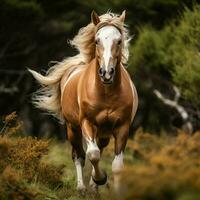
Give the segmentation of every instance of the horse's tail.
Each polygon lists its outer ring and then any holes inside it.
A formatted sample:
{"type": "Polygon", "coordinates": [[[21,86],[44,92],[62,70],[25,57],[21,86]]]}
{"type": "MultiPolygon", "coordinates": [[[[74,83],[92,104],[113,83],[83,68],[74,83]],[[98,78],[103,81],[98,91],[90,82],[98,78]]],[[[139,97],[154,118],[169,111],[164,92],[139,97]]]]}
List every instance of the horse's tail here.
{"type": "Polygon", "coordinates": [[[68,68],[72,66],[77,65],[84,63],[84,61],[83,56],[79,55],[72,57],[66,59],[61,62],[58,63],[52,67],[47,71],[46,75],[42,75],[39,73],[35,71],[28,69],[28,70],[39,83],[40,83],[41,87],[39,90],[34,93],[33,98],[33,104],[37,107],[43,110],[59,119],[62,123],[64,120],[61,110],[61,99],[60,82],[62,77],[68,68]]]}

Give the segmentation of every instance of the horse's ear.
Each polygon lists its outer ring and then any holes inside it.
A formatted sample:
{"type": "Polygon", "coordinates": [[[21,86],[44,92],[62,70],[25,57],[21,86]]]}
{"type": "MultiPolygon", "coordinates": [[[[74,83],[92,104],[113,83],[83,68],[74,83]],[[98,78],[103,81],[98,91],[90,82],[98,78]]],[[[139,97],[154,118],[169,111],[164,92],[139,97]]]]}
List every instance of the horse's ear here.
{"type": "Polygon", "coordinates": [[[120,16],[121,17],[119,17],[121,22],[124,23],[126,14],[126,10],[124,10],[120,16]]]}
{"type": "Polygon", "coordinates": [[[100,21],[98,14],[93,10],[91,14],[91,20],[94,25],[97,25],[100,21]]]}

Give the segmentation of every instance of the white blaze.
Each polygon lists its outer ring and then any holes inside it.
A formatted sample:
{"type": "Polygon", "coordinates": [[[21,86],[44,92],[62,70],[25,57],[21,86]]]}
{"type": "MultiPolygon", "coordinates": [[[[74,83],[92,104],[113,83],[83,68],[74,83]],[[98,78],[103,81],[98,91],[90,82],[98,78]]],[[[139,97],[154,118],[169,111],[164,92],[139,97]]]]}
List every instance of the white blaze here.
{"type": "Polygon", "coordinates": [[[109,62],[112,57],[112,49],[113,41],[119,39],[120,39],[121,35],[118,29],[113,26],[105,26],[99,30],[97,34],[99,38],[103,45],[104,50],[103,55],[104,63],[106,72],[107,70],[108,72],[109,62]]]}
{"type": "Polygon", "coordinates": [[[112,47],[113,41],[108,39],[109,38],[105,38],[105,40],[103,40],[104,51],[103,55],[105,67],[105,70],[108,71],[109,62],[111,57],[112,57],[111,49],[112,47]]]}

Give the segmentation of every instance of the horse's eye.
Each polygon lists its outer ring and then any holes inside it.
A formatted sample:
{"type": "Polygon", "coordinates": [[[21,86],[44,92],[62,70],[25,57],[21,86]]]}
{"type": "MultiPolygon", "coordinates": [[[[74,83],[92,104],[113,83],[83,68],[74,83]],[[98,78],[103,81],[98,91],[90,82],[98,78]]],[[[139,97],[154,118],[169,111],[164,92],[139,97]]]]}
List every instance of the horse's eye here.
{"type": "Polygon", "coordinates": [[[120,39],[117,43],[119,46],[121,44],[121,40],[120,39]]]}

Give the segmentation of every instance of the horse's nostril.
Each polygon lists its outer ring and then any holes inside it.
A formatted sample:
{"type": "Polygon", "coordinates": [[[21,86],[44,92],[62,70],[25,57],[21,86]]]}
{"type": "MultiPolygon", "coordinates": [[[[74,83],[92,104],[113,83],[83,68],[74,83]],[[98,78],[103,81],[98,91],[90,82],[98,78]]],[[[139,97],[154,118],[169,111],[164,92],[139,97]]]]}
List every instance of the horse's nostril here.
{"type": "Polygon", "coordinates": [[[112,75],[114,74],[114,70],[113,66],[110,70],[109,74],[112,75]]]}
{"type": "Polygon", "coordinates": [[[105,74],[107,72],[101,67],[99,69],[99,74],[102,78],[105,74]]]}

